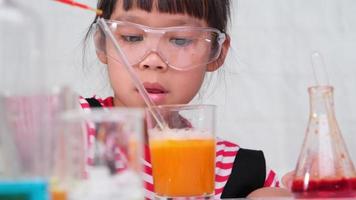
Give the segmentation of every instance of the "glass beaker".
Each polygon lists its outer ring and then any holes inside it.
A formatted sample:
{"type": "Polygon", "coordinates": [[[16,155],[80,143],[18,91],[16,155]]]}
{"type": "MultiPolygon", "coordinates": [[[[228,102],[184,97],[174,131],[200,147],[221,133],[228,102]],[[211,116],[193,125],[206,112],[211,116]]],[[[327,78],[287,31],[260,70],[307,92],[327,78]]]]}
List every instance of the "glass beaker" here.
{"type": "Polygon", "coordinates": [[[154,188],[157,199],[193,198],[202,199],[212,199],[214,194],[215,178],[215,111],[216,107],[212,105],[166,105],[153,107],[163,115],[165,128],[161,129],[158,127],[155,120],[151,114],[147,111],[147,121],[149,144],[151,159],[154,188]]]}
{"type": "Polygon", "coordinates": [[[67,145],[72,153],[69,157],[63,159],[68,167],[59,167],[60,174],[72,174],[62,188],[68,192],[69,199],[74,200],[91,200],[104,199],[108,200],[125,199],[129,200],[144,199],[143,188],[143,183],[141,178],[143,150],[143,111],[136,109],[111,108],[92,110],[89,113],[73,112],[66,113],[63,121],[64,143],[79,142],[75,145],[67,145]],[[84,169],[77,168],[83,160],[80,158],[85,158],[86,165],[84,169]],[[75,149],[82,151],[85,146],[85,156],[77,152],[72,150],[75,149]],[[80,141],[86,141],[87,145],[82,146],[80,141]],[[81,176],[80,172],[85,172],[84,176],[81,176]],[[77,177],[77,181],[73,179],[77,177]],[[79,140],[81,138],[86,140],[79,140]],[[67,172],[62,170],[68,170],[67,172]],[[77,154],[77,156],[72,155],[77,154]]]}
{"type": "Polygon", "coordinates": [[[297,198],[322,198],[345,197],[356,197],[356,174],[354,166],[350,157],[338,126],[334,111],[333,90],[333,86],[315,86],[308,89],[310,100],[310,113],[308,125],[301,152],[297,164],[294,179],[292,183],[292,191],[297,198]]]}

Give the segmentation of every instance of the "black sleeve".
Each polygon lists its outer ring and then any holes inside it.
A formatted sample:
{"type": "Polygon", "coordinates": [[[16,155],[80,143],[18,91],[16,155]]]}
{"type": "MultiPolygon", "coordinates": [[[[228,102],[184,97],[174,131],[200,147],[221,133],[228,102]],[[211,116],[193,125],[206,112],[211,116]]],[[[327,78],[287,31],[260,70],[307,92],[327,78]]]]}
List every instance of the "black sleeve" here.
{"type": "Polygon", "coordinates": [[[98,100],[94,98],[85,98],[89,104],[91,108],[95,108],[96,107],[97,108],[102,107],[102,106],[98,100]]]}
{"type": "Polygon", "coordinates": [[[262,151],[253,150],[245,149],[240,148],[235,158],[232,171],[222,193],[221,198],[243,198],[253,191],[264,186],[265,179],[266,175],[266,167],[264,155],[262,151]]]}

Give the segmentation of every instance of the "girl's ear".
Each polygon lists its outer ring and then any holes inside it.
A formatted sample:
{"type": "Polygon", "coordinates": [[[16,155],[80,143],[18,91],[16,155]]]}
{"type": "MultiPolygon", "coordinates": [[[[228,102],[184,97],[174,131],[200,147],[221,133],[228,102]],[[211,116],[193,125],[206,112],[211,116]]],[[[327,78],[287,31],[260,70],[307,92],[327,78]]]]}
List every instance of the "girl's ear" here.
{"type": "Polygon", "coordinates": [[[105,53],[100,51],[96,51],[97,56],[101,63],[102,62],[103,64],[107,64],[107,57],[105,53]]]}
{"type": "Polygon", "coordinates": [[[107,64],[107,58],[105,50],[106,47],[105,42],[105,38],[104,33],[103,33],[99,30],[97,30],[94,35],[94,43],[96,51],[97,56],[101,63],[102,62],[103,64],[107,64]]]}
{"type": "Polygon", "coordinates": [[[207,69],[207,71],[211,72],[216,70],[220,68],[223,64],[227,55],[228,51],[230,47],[230,36],[226,34],[226,39],[222,45],[221,53],[220,54],[216,61],[212,62],[213,63],[208,64],[207,69]]]}

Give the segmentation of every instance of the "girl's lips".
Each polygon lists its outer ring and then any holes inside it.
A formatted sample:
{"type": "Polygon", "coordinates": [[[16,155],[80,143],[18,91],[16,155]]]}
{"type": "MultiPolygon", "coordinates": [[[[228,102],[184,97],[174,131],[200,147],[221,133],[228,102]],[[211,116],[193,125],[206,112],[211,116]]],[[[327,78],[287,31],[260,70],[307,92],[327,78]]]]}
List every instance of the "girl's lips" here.
{"type": "Polygon", "coordinates": [[[155,93],[149,93],[149,95],[152,100],[155,104],[160,104],[164,103],[165,99],[166,99],[167,93],[153,94],[155,93]]]}
{"type": "Polygon", "coordinates": [[[154,103],[158,104],[162,104],[165,100],[167,96],[168,92],[169,93],[162,85],[158,83],[154,83],[144,82],[143,84],[150,97],[154,102],[154,103]]]}
{"type": "Polygon", "coordinates": [[[158,83],[154,83],[144,82],[143,84],[146,90],[150,93],[156,93],[154,94],[161,93],[166,93],[168,92],[162,85],[158,83]]]}

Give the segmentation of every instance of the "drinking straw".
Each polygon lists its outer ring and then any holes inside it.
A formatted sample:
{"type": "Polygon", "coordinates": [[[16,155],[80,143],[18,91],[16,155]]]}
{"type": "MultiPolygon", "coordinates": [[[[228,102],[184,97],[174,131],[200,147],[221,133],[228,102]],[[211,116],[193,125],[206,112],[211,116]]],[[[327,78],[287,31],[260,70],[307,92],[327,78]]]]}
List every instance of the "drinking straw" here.
{"type": "Polygon", "coordinates": [[[329,85],[329,80],[325,65],[322,57],[319,52],[313,52],[311,56],[313,72],[315,81],[318,86],[324,86],[329,85]]]}
{"type": "Polygon", "coordinates": [[[90,10],[96,12],[96,14],[100,16],[103,13],[102,10],[90,7],[90,6],[80,3],[76,2],[73,0],[53,0],[59,2],[73,6],[74,6],[85,9],[90,10]]]}
{"type": "Polygon", "coordinates": [[[159,127],[162,129],[164,128],[163,124],[164,124],[163,118],[161,114],[155,109],[152,107],[156,105],[155,104],[149,96],[146,90],[134,71],[126,56],[119,45],[115,39],[106,23],[103,18],[99,18],[98,21],[99,25],[102,29],[103,30],[105,35],[109,38],[114,45],[115,48],[117,52],[121,58],[125,67],[132,79],[141,96],[142,96],[149,110],[156,121],[159,127]]]}
{"type": "MultiPolygon", "coordinates": [[[[134,83],[140,94],[143,98],[149,110],[156,121],[159,127],[162,129],[164,128],[163,123],[164,125],[164,121],[162,116],[157,110],[152,107],[155,106],[154,102],[152,101],[143,85],[140,81],[138,77],[136,75],[128,61],[124,53],[121,49],[119,45],[112,34],[109,28],[105,22],[103,18],[98,18],[98,21],[100,26],[103,30],[105,35],[111,40],[114,45],[117,52],[122,59],[124,63],[123,63],[125,67],[129,73],[134,83]]],[[[75,0],[53,0],[55,1],[67,4],[85,9],[95,11],[98,15],[102,15],[102,10],[96,9],[86,5],[79,3],[73,1],[75,0]]]]}

